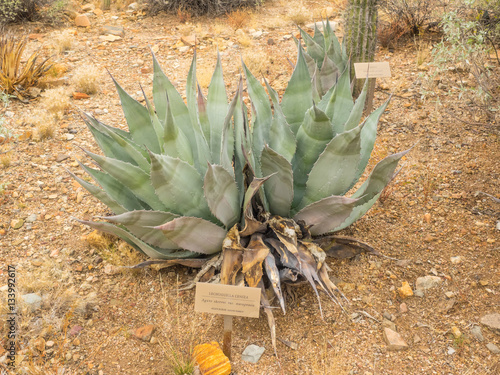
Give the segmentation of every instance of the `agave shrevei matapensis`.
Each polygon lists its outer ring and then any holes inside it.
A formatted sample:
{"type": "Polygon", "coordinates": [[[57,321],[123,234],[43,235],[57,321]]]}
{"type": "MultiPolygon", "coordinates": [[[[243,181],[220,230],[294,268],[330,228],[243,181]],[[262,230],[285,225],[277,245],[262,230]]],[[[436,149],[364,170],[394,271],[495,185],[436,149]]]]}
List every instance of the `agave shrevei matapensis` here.
{"type": "Polygon", "coordinates": [[[219,58],[205,99],[196,80],[196,60],[195,56],[187,77],[186,104],[163,72],[154,56],[153,106],[146,98],[146,107],[133,99],[115,82],[129,128],[128,132],[103,124],[89,115],[84,118],[105,156],[86,152],[100,168],[96,169],[81,165],[99,187],[74,176],[80,184],[109,207],[115,213],[101,222],[81,221],[90,226],[116,235],[150,257],[164,262],[202,268],[197,277],[208,281],[262,288],[264,308],[273,332],[274,322],[265,290],[271,290],[285,312],[282,284],[306,280],[318,295],[317,286],[335,301],[337,289],[327,276],[326,252],[335,242],[332,233],[348,226],[358,219],[371,207],[393,175],[398,162],[405,152],[389,156],[378,163],[366,180],[350,198],[344,196],[356,183],[366,168],[375,140],[378,120],[388,103],[373,112],[360,124],[365,93],[353,102],[348,74],[342,73],[337,82],[317,101],[303,49],[299,46],[298,60],[280,103],[278,93],[265,82],[269,93],[243,64],[247,88],[251,103],[251,123],[242,99],[242,78],[232,102],[228,101],[219,58]]]}

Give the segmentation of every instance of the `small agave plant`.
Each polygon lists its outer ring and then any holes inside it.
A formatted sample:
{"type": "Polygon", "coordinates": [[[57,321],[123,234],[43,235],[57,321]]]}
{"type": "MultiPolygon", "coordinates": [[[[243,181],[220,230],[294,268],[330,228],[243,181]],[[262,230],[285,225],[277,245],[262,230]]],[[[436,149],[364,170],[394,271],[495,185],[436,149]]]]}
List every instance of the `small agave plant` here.
{"type": "MultiPolygon", "coordinates": [[[[303,30],[299,28],[302,42],[304,42],[306,49],[304,55],[312,81],[314,99],[318,101],[325,94],[336,84],[338,78],[349,66],[349,60],[344,43],[340,44],[328,19],[323,22],[323,32],[320,31],[316,23],[313,37],[303,30]]],[[[296,45],[300,45],[300,41],[295,38],[296,45]]]]}
{"type": "Polygon", "coordinates": [[[351,94],[349,76],[346,67],[331,87],[318,100],[303,49],[299,44],[298,60],[281,101],[276,91],[265,81],[267,91],[243,63],[247,89],[251,103],[251,122],[242,99],[243,79],[229,104],[219,58],[205,99],[196,80],[196,56],[188,73],[185,102],[162,71],[154,55],[153,104],[146,98],[146,107],[133,99],[115,81],[129,130],[125,131],[104,124],[90,116],[85,115],[85,121],[105,155],[86,152],[99,168],[82,167],[97,184],[92,184],[76,176],[78,182],[113,211],[114,216],[100,217],[106,221],[80,221],[96,229],[114,234],[154,260],[145,263],[180,264],[201,269],[195,280],[262,288],[263,308],[267,314],[275,347],[275,326],[269,296],[273,295],[285,313],[284,284],[307,281],[319,299],[318,288],[336,302],[340,294],[328,275],[326,255],[340,240],[333,233],[347,227],[367,212],[391,178],[404,152],[389,156],[378,163],[362,185],[349,197],[345,196],[356,184],[366,168],[374,145],[379,117],[386,107],[387,102],[361,121],[366,90],[354,103],[351,94]]]}

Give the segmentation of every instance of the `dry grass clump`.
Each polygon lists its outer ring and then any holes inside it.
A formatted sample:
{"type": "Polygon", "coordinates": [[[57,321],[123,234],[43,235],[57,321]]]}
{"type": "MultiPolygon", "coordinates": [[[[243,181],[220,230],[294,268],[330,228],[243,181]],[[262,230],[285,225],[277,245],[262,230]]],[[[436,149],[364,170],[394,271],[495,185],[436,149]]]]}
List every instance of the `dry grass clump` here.
{"type": "Polygon", "coordinates": [[[46,139],[53,138],[55,134],[56,126],[56,120],[53,114],[43,109],[37,109],[26,118],[25,121],[28,124],[34,126],[33,135],[33,139],[37,141],[42,141],[46,139]]]}
{"type": "Polygon", "coordinates": [[[71,81],[77,91],[85,93],[90,95],[98,92],[103,73],[102,70],[94,66],[81,66],[75,70],[71,81]]]}
{"type": "Polygon", "coordinates": [[[208,66],[204,64],[198,69],[197,70],[197,79],[199,84],[203,89],[207,89],[211,81],[211,80],[213,73],[213,66],[208,66]]]}
{"type": "Polygon", "coordinates": [[[132,266],[140,263],[145,259],[140,253],[125,242],[120,240],[113,236],[105,233],[95,230],[85,237],[85,241],[92,247],[97,250],[97,251],[102,258],[109,263],[116,266],[132,266]]]}
{"type": "Polygon", "coordinates": [[[227,14],[227,19],[228,23],[234,30],[241,29],[248,24],[249,21],[251,17],[251,14],[245,11],[239,9],[227,14]]]}
{"type": "MultiPolygon", "coordinates": [[[[16,333],[18,348],[18,353],[23,353],[21,360],[16,367],[17,373],[36,374],[52,374],[59,373],[65,362],[64,356],[68,348],[67,332],[72,325],[75,318],[90,319],[97,301],[97,294],[93,292],[77,292],[72,273],[65,262],[58,262],[46,256],[32,259],[29,264],[16,264],[16,303],[17,311],[16,320],[17,326],[16,333]],[[33,292],[42,298],[40,306],[30,306],[25,303],[22,296],[33,292]],[[55,343],[50,350],[46,344],[49,340],[55,343]]],[[[7,297],[7,291],[0,293],[0,314],[4,315],[8,312],[7,297]]],[[[7,337],[8,326],[5,319],[0,325],[0,337],[7,337]]],[[[56,258],[61,259],[68,257],[67,252],[64,248],[56,258]]]]}
{"type": "Polygon", "coordinates": [[[292,21],[295,25],[300,26],[304,25],[304,24],[310,20],[311,16],[311,15],[308,9],[302,4],[299,5],[295,7],[290,7],[290,9],[287,13],[287,18],[292,21]]]}
{"type": "Polygon", "coordinates": [[[245,64],[252,73],[258,77],[262,75],[268,75],[270,70],[270,66],[272,62],[272,60],[266,52],[257,50],[250,52],[245,52],[243,55],[243,60],[245,64]]]}
{"type": "Polygon", "coordinates": [[[64,30],[64,31],[56,33],[52,36],[52,40],[54,41],[53,48],[58,52],[56,53],[61,54],[72,49],[73,45],[74,38],[75,32],[72,30],[64,30]]]}
{"type": "Polygon", "coordinates": [[[242,47],[249,47],[253,45],[252,39],[244,33],[243,33],[239,35],[238,34],[237,41],[242,47]]]}
{"type": "Polygon", "coordinates": [[[42,95],[41,106],[53,115],[55,120],[61,119],[71,105],[69,90],[65,87],[61,86],[61,87],[56,88],[45,91],[42,95]]]}

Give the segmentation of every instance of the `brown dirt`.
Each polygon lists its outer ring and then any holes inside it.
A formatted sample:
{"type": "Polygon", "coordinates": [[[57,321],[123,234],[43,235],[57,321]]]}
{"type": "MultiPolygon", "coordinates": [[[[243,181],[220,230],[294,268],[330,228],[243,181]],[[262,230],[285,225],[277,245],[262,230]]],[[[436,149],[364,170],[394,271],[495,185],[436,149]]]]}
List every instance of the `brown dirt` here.
{"type": "MultiPolygon", "coordinates": [[[[277,338],[299,344],[295,351],[278,341],[278,359],[274,356],[266,319],[234,318],[232,367],[236,374],[500,374],[499,356],[486,349],[485,343],[500,345],[500,336],[483,326],[484,343],[474,338],[469,331],[487,313],[500,312],[499,204],[478,191],[499,197],[500,155],[498,145],[498,128],[482,113],[470,113],[456,90],[445,96],[444,90],[428,101],[420,100],[419,71],[413,46],[402,46],[393,53],[380,49],[377,59],[390,61],[393,77],[379,81],[374,104],[379,105],[392,94],[392,100],[379,125],[379,135],[370,168],[385,155],[413,147],[404,162],[404,168],[369,213],[343,233],[370,244],[383,254],[398,260],[362,255],[350,260],[329,260],[333,275],[349,300],[346,313],[323,297],[324,321],[320,316],[317,302],[309,286],[298,287],[298,299],[289,305],[285,316],[276,308],[277,338]],[[443,282],[420,297],[401,298],[396,291],[406,280],[415,291],[416,278],[429,275],[439,276],[443,282]],[[406,351],[389,351],[383,337],[383,313],[391,314],[397,329],[409,346],[406,351]],[[249,343],[267,348],[257,365],[241,361],[241,353],[249,343]],[[462,338],[453,338],[452,327],[460,329],[462,338]],[[461,262],[454,264],[450,258],[460,256],[461,262]],[[402,312],[401,303],[406,303],[407,312],[402,312]]],[[[179,292],[178,286],[193,277],[194,271],[177,266],[160,272],[151,269],[114,273],[114,266],[134,264],[143,259],[116,242],[97,237],[100,247],[85,240],[90,230],[72,219],[108,214],[106,208],[75,183],[65,170],[84,175],[75,160],[88,161],[80,147],[99,152],[77,110],[92,112],[106,124],[125,127],[118,98],[108,75],[103,77],[99,93],[77,101],[58,124],[54,138],[38,142],[25,137],[33,128],[22,119],[41,104],[35,100],[26,105],[14,100],[0,114],[13,113],[3,126],[19,137],[0,145],[0,152],[10,160],[1,170],[1,184],[7,184],[0,197],[0,286],[7,284],[7,265],[16,266],[18,289],[18,363],[16,373],[57,374],[172,374],[173,358],[200,342],[222,341],[223,317],[194,313],[194,291],[179,292]],[[43,297],[42,308],[31,313],[20,301],[20,294],[34,292],[43,297]],[[153,323],[153,343],[134,338],[133,330],[153,323]],[[36,213],[36,220],[13,230],[13,221],[26,218],[36,213]],[[62,154],[70,157],[59,161],[62,154]]],[[[227,19],[192,19],[190,24],[181,24],[173,16],[146,17],[115,11],[91,19],[91,28],[75,30],[72,50],[55,58],[68,68],[68,78],[78,66],[106,68],[130,94],[140,91],[139,83],[150,93],[151,46],[168,76],[183,90],[193,50],[182,52],[181,36],[197,34],[199,81],[214,68],[217,48],[222,52],[223,67],[229,95],[233,94],[240,72],[240,57],[261,56],[248,65],[259,70],[260,59],[266,61],[261,70],[273,86],[283,91],[291,70],[286,58],[295,59],[296,51],[293,40],[285,37],[297,32],[287,17],[287,2],[267,4],[253,15],[244,27],[246,39],[226,24],[227,19]],[[99,29],[104,24],[123,25],[126,34],[123,40],[103,43],[99,29]],[[250,29],[265,31],[261,38],[253,40],[250,29]]],[[[30,41],[30,49],[45,48],[47,54],[54,30],[41,27],[34,31],[30,25],[15,29],[20,34],[37,31],[43,38],[30,41]]],[[[332,5],[326,1],[304,1],[310,15],[332,5]]],[[[6,347],[7,319],[2,317],[0,342],[6,347]]],[[[2,291],[1,302],[5,308],[6,292],[2,291]]]]}

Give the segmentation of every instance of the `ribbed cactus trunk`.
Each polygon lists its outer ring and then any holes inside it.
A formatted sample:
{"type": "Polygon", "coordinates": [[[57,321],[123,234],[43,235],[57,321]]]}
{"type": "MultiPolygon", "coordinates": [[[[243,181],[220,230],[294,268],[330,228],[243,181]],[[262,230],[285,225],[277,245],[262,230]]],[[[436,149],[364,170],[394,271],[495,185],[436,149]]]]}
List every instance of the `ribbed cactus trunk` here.
{"type": "Polygon", "coordinates": [[[110,8],[111,0],[102,0],[102,9],[105,10],[109,10],[110,8]]]}
{"type": "MultiPolygon", "coordinates": [[[[377,6],[378,0],[350,0],[345,20],[346,28],[346,46],[347,52],[351,59],[351,77],[354,78],[354,69],[353,64],[359,62],[373,62],[374,60],[376,46],[377,10],[377,6]]],[[[370,79],[366,105],[365,108],[367,112],[371,110],[375,85],[375,79],[370,79]]],[[[354,86],[353,93],[356,98],[362,90],[363,80],[354,80],[354,86]]]]}

